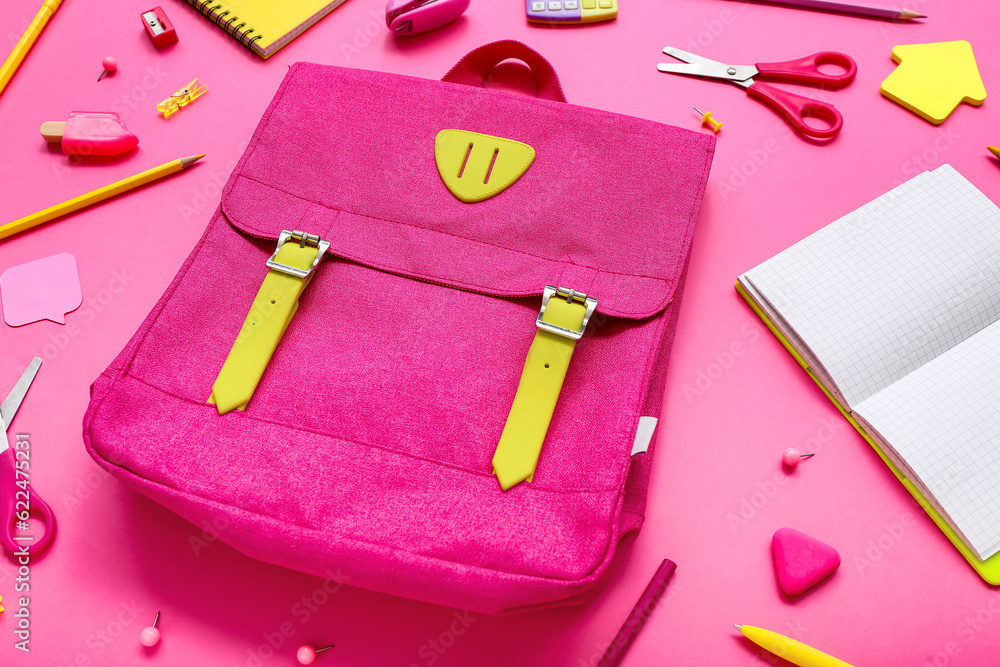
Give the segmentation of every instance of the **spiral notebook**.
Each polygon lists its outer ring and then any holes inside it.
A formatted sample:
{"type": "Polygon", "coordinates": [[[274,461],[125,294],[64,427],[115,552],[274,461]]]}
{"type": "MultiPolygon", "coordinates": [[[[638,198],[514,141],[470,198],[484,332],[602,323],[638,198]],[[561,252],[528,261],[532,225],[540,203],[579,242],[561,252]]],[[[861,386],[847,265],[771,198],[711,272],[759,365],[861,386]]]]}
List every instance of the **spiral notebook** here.
{"type": "Polygon", "coordinates": [[[184,0],[192,7],[250,50],[265,59],[269,57],[345,1],[338,0],[184,0]]]}
{"type": "Polygon", "coordinates": [[[918,176],[824,228],[739,277],[737,289],[874,448],[978,572],[989,582],[1000,585],[1000,264],[1000,209],[948,164],[918,176]]]}

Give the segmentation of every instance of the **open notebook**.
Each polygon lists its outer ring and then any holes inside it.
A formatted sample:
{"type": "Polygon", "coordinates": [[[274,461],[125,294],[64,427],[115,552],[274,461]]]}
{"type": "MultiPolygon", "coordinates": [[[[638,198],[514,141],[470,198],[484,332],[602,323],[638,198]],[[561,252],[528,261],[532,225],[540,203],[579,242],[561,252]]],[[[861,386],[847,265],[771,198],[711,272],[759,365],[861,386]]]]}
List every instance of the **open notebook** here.
{"type": "Polygon", "coordinates": [[[736,287],[880,454],[982,576],[993,583],[1000,582],[1000,546],[1000,209],[948,164],[918,176],[824,228],[741,276],[736,287]]]}
{"type": "Polygon", "coordinates": [[[256,54],[266,59],[346,0],[184,0],[191,6],[256,54]]]}

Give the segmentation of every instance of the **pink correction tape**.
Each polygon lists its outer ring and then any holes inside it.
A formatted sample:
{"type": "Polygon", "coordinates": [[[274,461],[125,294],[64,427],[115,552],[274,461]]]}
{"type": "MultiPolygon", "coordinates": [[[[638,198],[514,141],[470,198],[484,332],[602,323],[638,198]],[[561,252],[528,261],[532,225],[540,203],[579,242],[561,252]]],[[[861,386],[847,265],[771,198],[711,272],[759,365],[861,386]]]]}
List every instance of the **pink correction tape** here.
{"type": "Polygon", "coordinates": [[[458,18],[469,6],[471,0],[389,0],[386,9],[386,24],[393,33],[399,36],[415,34],[431,30],[444,25],[458,18]]]}
{"type": "Polygon", "coordinates": [[[72,112],[66,122],[44,122],[40,129],[42,135],[49,143],[61,143],[63,153],[70,155],[93,156],[111,156],[123,154],[135,148],[139,142],[138,137],[129,132],[117,114],[112,112],[72,112]]]}

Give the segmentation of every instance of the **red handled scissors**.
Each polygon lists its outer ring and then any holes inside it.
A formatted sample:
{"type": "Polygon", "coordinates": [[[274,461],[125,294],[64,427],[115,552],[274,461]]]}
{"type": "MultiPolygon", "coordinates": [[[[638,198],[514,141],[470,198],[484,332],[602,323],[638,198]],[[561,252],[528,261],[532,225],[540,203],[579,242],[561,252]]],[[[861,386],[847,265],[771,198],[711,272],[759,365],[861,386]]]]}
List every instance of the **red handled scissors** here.
{"type": "Polygon", "coordinates": [[[8,428],[36,374],[42,359],[35,357],[0,406],[0,429],[4,435],[0,443],[0,518],[3,522],[0,532],[0,542],[7,551],[14,555],[27,546],[29,554],[35,555],[45,551],[52,544],[56,531],[55,517],[50,507],[33,490],[28,483],[31,468],[30,453],[26,441],[18,439],[13,448],[8,438],[8,428]],[[41,521],[44,533],[38,540],[27,524],[29,517],[41,521]]]}
{"type": "Polygon", "coordinates": [[[669,46],[662,51],[684,63],[659,63],[658,71],[726,80],[744,88],[750,96],[766,104],[781,114],[797,132],[805,136],[824,139],[831,138],[840,132],[844,119],[837,109],[828,103],[787,92],[754,79],[762,79],[811,85],[834,89],[842,88],[853,81],[857,72],[856,62],[846,54],[830,51],[821,52],[799,59],[774,63],[758,63],[752,66],[734,66],[712,60],[669,46]],[[829,123],[830,127],[818,128],[805,122],[806,117],[814,117],[829,123]],[[845,69],[842,73],[829,74],[820,70],[819,65],[834,65],[845,69]]]}

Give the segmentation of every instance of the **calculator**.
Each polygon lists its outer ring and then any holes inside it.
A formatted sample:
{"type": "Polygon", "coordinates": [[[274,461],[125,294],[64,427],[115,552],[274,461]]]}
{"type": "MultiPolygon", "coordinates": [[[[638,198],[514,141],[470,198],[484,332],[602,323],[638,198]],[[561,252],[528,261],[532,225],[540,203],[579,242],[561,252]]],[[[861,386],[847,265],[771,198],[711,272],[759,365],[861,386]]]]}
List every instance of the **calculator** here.
{"type": "Polygon", "coordinates": [[[551,24],[572,24],[591,23],[611,20],[617,18],[617,0],[526,0],[527,21],[531,22],[551,24]]]}

